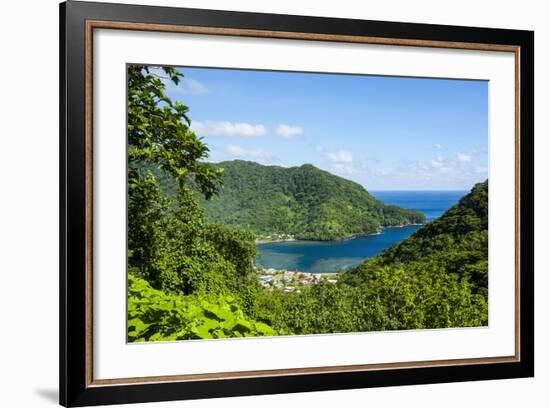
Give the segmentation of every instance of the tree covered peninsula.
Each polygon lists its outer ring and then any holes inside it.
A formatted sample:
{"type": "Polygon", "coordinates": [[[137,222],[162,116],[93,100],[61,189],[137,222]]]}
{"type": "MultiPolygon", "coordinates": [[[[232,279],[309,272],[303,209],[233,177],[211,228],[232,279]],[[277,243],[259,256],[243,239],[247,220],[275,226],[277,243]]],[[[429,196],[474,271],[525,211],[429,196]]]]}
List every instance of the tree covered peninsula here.
{"type": "Polygon", "coordinates": [[[224,187],[215,198],[204,201],[208,221],[242,228],[259,235],[267,235],[275,233],[290,234],[298,239],[321,240],[330,240],[343,239],[376,232],[383,226],[392,226],[425,223],[425,216],[419,211],[408,210],[392,205],[387,205],[372,196],[360,185],[307,164],[297,167],[286,168],[277,166],[265,166],[254,162],[235,160],[216,164],[215,168],[223,168],[224,187]]]}
{"type": "Polygon", "coordinates": [[[384,205],[358,185],[307,165],[290,169],[267,167],[245,162],[228,162],[216,165],[207,163],[208,146],[191,130],[188,107],[166,96],[164,81],[179,83],[183,74],[171,67],[152,68],[132,65],[128,69],[128,338],[131,342],[389,330],[478,326],[487,325],[487,183],[480,184],[440,218],[423,226],[407,239],[353,269],[340,273],[336,282],[322,281],[290,293],[278,290],[266,290],[260,285],[256,263],[256,234],[282,231],[312,239],[337,239],[374,231],[382,225],[397,225],[425,221],[418,213],[384,205]]]}
{"type": "MultiPolygon", "coordinates": [[[[306,164],[296,167],[266,166],[252,161],[234,160],[211,164],[212,168],[223,173],[223,185],[212,198],[199,197],[200,204],[204,207],[208,222],[235,227],[249,231],[260,237],[272,235],[283,235],[292,236],[297,239],[326,241],[344,239],[378,232],[381,227],[400,226],[425,223],[426,219],[422,212],[385,204],[371,195],[359,184],[306,164]]],[[[149,165],[148,169],[155,174],[164,192],[173,196],[177,195],[177,184],[172,176],[149,165]]]]}

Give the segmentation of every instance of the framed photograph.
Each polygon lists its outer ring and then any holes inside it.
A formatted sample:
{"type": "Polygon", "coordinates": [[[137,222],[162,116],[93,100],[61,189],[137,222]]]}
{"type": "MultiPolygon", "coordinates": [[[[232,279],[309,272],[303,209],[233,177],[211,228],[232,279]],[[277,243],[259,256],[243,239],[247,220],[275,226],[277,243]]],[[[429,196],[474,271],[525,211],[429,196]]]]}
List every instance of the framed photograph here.
{"type": "Polygon", "coordinates": [[[534,190],[533,152],[534,32],[524,31],[68,1],[61,4],[60,141],[60,402],[64,407],[525,377],[534,376],[533,278],[534,190]]]}

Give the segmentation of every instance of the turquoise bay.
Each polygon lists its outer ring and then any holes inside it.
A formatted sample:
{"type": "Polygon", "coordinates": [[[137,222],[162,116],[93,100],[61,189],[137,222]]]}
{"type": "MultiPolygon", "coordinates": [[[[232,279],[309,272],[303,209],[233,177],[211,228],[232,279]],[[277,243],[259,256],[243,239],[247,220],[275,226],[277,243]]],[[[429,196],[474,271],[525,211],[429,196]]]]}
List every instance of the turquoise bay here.
{"type": "MultiPolygon", "coordinates": [[[[358,265],[362,260],[375,256],[385,249],[404,239],[416,231],[421,226],[412,226],[385,228],[378,234],[359,237],[343,241],[291,241],[260,244],[257,246],[259,254],[257,262],[265,268],[286,269],[284,270],[318,273],[331,273],[358,265]]],[[[449,208],[456,203],[467,192],[463,191],[381,191],[371,193],[376,197],[386,203],[398,205],[404,208],[422,211],[429,222],[441,215],[449,208]]]]}

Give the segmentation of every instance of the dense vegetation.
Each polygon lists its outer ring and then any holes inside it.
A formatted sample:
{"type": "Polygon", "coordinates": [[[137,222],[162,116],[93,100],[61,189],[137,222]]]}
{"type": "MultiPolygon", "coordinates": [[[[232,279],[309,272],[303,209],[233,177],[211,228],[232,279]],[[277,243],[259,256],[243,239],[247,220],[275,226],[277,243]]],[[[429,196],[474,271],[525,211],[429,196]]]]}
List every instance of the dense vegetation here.
{"type": "Polygon", "coordinates": [[[259,284],[254,262],[256,251],[254,233],[271,231],[295,233],[318,239],[339,238],[372,231],[380,226],[424,221],[416,213],[384,205],[356,184],[309,166],[288,169],[261,166],[245,162],[229,162],[214,166],[206,163],[209,148],[189,128],[188,107],[167,98],[162,80],[170,80],[177,84],[182,75],[173,68],[165,67],[153,70],[143,66],[129,66],[128,71],[128,136],[129,140],[128,191],[128,341],[149,341],[404,329],[478,326],[487,324],[487,183],[478,185],[454,207],[439,219],[422,227],[408,239],[340,276],[337,283],[321,282],[292,293],[264,290],[259,284]],[[222,219],[222,210],[235,218],[222,219]],[[208,207],[208,219],[203,206],[208,207]]]}
{"type": "Polygon", "coordinates": [[[426,219],[421,212],[403,209],[397,206],[387,205],[370,195],[361,185],[334,175],[308,164],[297,167],[287,168],[276,166],[264,166],[254,162],[236,160],[217,164],[217,168],[223,168],[224,187],[216,197],[204,202],[208,219],[211,222],[240,227],[260,235],[267,235],[275,233],[291,234],[300,239],[329,240],[348,238],[352,236],[376,232],[382,226],[389,226],[424,223],[426,219]]]}
{"type": "Polygon", "coordinates": [[[262,293],[257,317],[278,329],[299,334],[362,331],[484,326],[488,324],[487,273],[487,223],[488,185],[486,181],[475,186],[470,193],[438,219],[420,228],[411,236],[375,257],[364,262],[357,267],[340,274],[337,285],[323,283],[307,288],[298,293],[283,293],[277,291],[262,293]]]}
{"type": "Polygon", "coordinates": [[[247,319],[245,314],[234,297],[230,295],[222,296],[187,296],[169,295],[154,289],[144,280],[129,274],[128,305],[128,341],[156,341],[240,337],[248,337],[268,335],[278,335],[276,331],[264,323],[247,319]]]}
{"type": "MultiPolygon", "coordinates": [[[[212,302],[239,315],[253,308],[258,288],[253,262],[256,252],[253,235],[248,232],[218,225],[206,225],[203,209],[198,204],[197,192],[209,199],[221,186],[221,171],[203,162],[208,153],[208,147],[188,128],[187,107],[166,97],[162,76],[179,83],[181,74],[173,68],[163,67],[161,73],[142,66],[129,66],[128,71],[128,138],[129,142],[128,175],[128,266],[130,279],[143,279],[154,289],[181,298],[181,304],[212,302]],[[167,194],[162,191],[155,173],[164,175],[176,184],[175,193],[167,194]],[[227,295],[234,299],[228,303],[227,295]]],[[[195,332],[183,333],[196,325],[184,323],[195,319],[178,314],[179,303],[173,301],[174,314],[161,315],[157,306],[132,308],[145,300],[130,296],[129,303],[129,321],[142,323],[130,328],[129,340],[177,338],[192,338],[195,332]],[[149,327],[142,333],[143,324],[151,324],[154,316],[167,322],[149,327]],[[166,324],[174,324],[171,329],[166,324]]],[[[221,335],[218,329],[212,326],[208,332],[214,337],[221,335]]],[[[160,302],[167,299],[151,295],[147,299],[160,302]]],[[[256,332],[268,333],[269,329],[264,328],[256,332]]]]}
{"type": "Polygon", "coordinates": [[[459,203],[451,208],[442,216],[418,230],[411,236],[385,251],[376,260],[381,265],[389,265],[399,263],[424,262],[428,261],[441,267],[448,273],[453,273],[468,278],[474,285],[474,290],[478,293],[486,294],[488,283],[488,180],[474,186],[471,192],[462,198],[459,203]]]}

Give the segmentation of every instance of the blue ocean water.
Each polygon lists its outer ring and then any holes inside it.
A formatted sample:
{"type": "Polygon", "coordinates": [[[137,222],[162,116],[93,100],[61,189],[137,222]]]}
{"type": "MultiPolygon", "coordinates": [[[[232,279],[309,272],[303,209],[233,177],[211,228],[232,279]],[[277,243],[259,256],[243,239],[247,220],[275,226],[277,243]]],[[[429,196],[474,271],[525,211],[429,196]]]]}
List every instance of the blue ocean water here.
{"type": "MultiPolygon", "coordinates": [[[[404,239],[417,230],[420,226],[408,226],[406,227],[384,228],[380,234],[360,237],[344,241],[292,241],[261,244],[257,246],[259,254],[257,262],[266,268],[282,269],[318,273],[329,273],[355,266],[365,259],[376,255],[383,250],[404,239]]],[[[449,208],[458,202],[461,197],[468,192],[465,191],[373,191],[372,195],[388,204],[394,204],[406,208],[422,211],[430,221],[440,216],[449,208]]]]}
{"type": "Polygon", "coordinates": [[[440,216],[449,208],[458,202],[460,198],[468,193],[468,191],[371,191],[370,193],[377,198],[387,204],[393,204],[408,209],[418,210],[424,213],[429,222],[440,216]]]}

